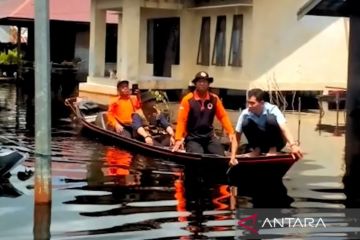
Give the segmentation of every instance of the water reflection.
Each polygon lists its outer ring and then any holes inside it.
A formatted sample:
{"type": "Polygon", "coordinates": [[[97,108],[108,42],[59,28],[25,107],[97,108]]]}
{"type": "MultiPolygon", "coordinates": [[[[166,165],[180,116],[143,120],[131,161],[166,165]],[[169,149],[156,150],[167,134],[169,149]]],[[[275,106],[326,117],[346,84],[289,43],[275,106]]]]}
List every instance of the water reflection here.
{"type": "Polygon", "coordinates": [[[341,135],[345,134],[346,126],[339,126],[328,124],[318,124],[315,130],[319,131],[319,135],[323,134],[322,133],[322,132],[333,133],[335,137],[336,136],[343,136],[341,135]]]}
{"type": "Polygon", "coordinates": [[[178,188],[178,197],[181,201],[180,209],[184,209],[188,212],[191,212],[189,216],[181,218],[180,221],[187,222],[187,225],[182,228],[190,232],[189,236],[195,239],[205,239],[214,232],[216,232],[224,237],[226,235],[225,231],[234,231],[234,226],[232,221],[226,222],[233,219],[232,212],[230,206],[230,195],[229,186],[215,184],[205,177],[203,179],[199,173],[199,169],[193,168],[185,168],[184,179],[179,181],[177,184],[178,188]]]}
{"type": "Polygon", "coordinates": [[[33,235],[35,240],[45,240],[50,239],[51,235],[50,231],[51,221],[51,203],[49,204],[35,204],[34,211],[34,222],[33,235]]]}
{"type": "Polygon", "coordinates": [[[10,181],[11,180],[4,178],[6,179],[0,179],[1,183],[0,184],[0,197],[12,198],[16,198],[21,196],[23,193],[14,186],[10,181]]]}

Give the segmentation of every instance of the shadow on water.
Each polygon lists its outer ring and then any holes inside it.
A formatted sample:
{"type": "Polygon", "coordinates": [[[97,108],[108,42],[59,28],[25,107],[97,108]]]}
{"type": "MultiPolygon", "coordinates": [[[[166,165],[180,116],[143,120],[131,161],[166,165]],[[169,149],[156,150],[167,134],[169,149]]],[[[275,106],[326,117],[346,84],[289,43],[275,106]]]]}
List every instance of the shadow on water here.
{"type": "Polygon", "coordinates": [[[318,124],[315,130],[319,132],[319,134],[320,136],[322,132],[331,133],[332,133],[336,136],[341,136],[345,134],[346,126],[340,125],[342,126],[338,126],[329,124],[318,124]]]}
{"type": "Polygon", "coordinates": [[[358,184],[360,181],[360,156],[353,156],[353,160],[352,158],[348,167],[349,169],[348,173],[343,177],[344,191],[347,197],[346,196],[345,206],[348,208],[360,208],[360,193],[359,189],[358,184]]]}

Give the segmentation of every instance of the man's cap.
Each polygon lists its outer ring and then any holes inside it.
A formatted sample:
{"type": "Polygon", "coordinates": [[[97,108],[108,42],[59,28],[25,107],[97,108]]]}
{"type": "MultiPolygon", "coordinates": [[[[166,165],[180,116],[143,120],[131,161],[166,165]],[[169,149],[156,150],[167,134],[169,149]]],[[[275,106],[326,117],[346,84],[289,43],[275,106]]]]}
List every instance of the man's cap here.
{"type": "Polygon", "coordinates": [[[212,83],[214,79],[212,78],[214,77],[210,77],[208,73],[204,71],[202,71],[198,72],[195,76],[195,78],[191,81],[195,84],[198,80],[203,79],[207,80],[210,83],[212,83]]]}
{"type": "Polygon", "coordinates": [[[156,100],[156,99],[155,95],[151,92],[149,91],[145,91],[147,92],[142,92],[141,95],[141,100],[143,103],[148,101],[155,100],[156,100]]]}

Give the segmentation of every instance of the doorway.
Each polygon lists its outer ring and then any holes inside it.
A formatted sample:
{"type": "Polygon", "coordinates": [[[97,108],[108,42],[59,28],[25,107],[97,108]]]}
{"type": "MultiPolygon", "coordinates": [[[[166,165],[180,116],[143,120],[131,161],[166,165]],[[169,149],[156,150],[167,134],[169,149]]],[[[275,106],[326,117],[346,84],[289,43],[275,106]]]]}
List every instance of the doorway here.
{"type": "Polygon", "coordinates": [[[153,75],[163,77],[171,77],[171,66],[179,64],[180,33],[180,18],[176,17],[169,18],[153,19],[149,20],[149,27],[150,35],[153,38],[148,40],[152,40],[153,60],[153,75]]]}

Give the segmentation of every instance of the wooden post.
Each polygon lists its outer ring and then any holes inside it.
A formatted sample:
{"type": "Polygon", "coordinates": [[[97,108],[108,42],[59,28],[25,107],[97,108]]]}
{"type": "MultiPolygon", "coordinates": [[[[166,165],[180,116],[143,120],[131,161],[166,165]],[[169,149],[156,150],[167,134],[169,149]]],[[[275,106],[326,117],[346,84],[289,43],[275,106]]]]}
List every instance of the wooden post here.
{"type": "Polygon", "coordinates": [[[35,174],[35,204],[49,204],[51,201],[51,166],[50,162],[51,148],[51,103],[50,80],[50,65],[49,23],[49,4],[48,0],[35,0],[35,81],[35,151],[36,155],[35,174]]]}
{"type": "Polygon", "coordinates": [[[347,116],[346,117],[346,133],[345,152],[346,172],[343,180],[344,184],[344,191],[347,197],[346,200],[346,207],[354,207],[358,206],[360,196],[357,185],[360,179],[360,105],[360,44],[359,46],[360,38],[360,16],[350,16],[350,35],[349,44],[348,77],[348,81],[346,103],[347,116]]]}
{"type": "Polygon", "coordinates": [[[339,136],[341,135],[339,129],[339,110],[340,98],[339,94],[340,95],[339,91],[336,91],[335,95],[336,93],[336,124],[335,128],[334,133],[335,136],[339,136]]]}
{"type": "Polygon", "coordinates": [[[299,97],[298,100],[298,125],[297,140],[297,141],[300,146],[300,142],[301,126],[301,97],[299,97]]]}
{"type": "Polygon", "coordinates": [[[21,26],[18,25],[17,28],[17,66],[18,64],[17,74],[16,76],[17,80],[21,79],[21,63],[22,65],[21,60],[21,26]]]}
{"type": "Polygon", "coordinates": [[[360,98],[360,44],[359,46],[360,38],[360,17],[354,16],[350,16],[350,29],[349,52],[348,81],[346,103],[347,116],[346,117],[346,149],[345,154],[347,166],[347,170],[346,173],[348,174],[352,167],[355,163],[360,166],[360,98]]]}

